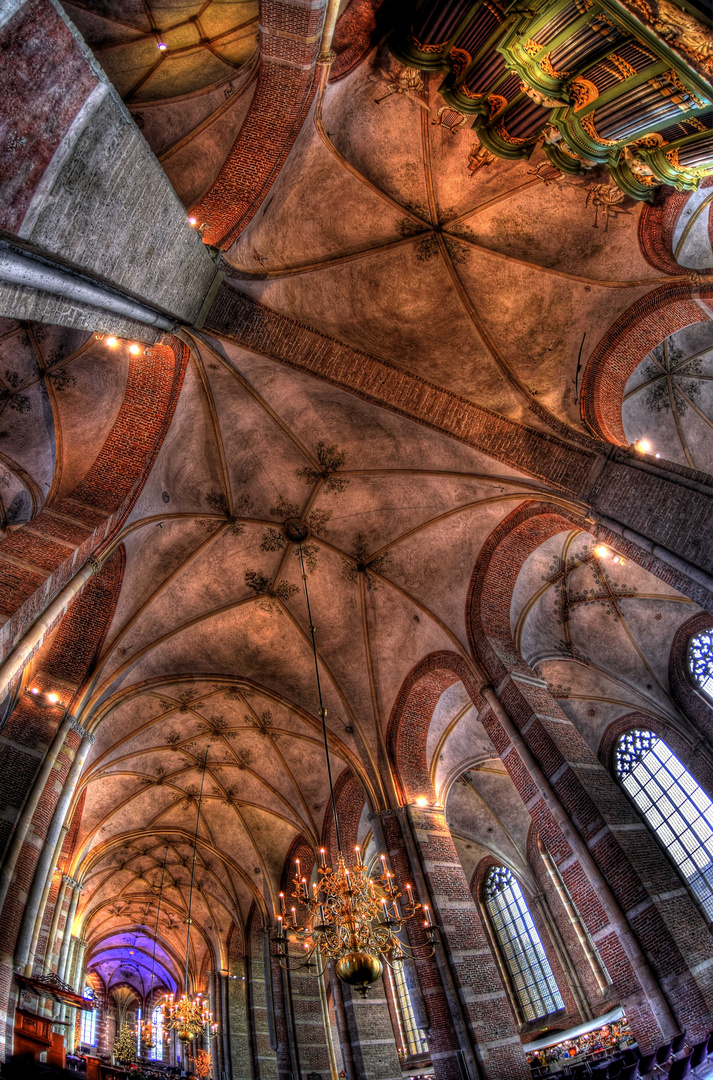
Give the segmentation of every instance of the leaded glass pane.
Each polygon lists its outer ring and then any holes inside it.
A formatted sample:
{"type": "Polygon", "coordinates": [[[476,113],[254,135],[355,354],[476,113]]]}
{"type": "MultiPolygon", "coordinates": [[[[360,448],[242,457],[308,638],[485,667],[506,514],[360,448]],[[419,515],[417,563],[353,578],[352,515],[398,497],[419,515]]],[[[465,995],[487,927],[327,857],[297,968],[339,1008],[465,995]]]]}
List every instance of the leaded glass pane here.
{"type": "Polygon", "coordinates": [[[530,1021],[564,1008],[564,1004],[520,886],[510,871],[504,867],[493,867],[487,876],[484,893],[487,909],[525,1018],[530,1021]]]}
{"type": "Polygon", "coordinates": [[[697,634],[691,641],[689,647],[689,667],[694,680],[702,691],[713,700],[713,629],[697,634]]]}
{"type": "MultiPolygon", "coordinates": [[[[666,744],[651,731],[635,730],[621,736],[616,748],[616,771],[624,787],[666,850],[701,906],[708,920],[713,922],[713,803],[666,744]]],[[[709,692],[713,698],[713,663],[712,659],[709,692]]]]}

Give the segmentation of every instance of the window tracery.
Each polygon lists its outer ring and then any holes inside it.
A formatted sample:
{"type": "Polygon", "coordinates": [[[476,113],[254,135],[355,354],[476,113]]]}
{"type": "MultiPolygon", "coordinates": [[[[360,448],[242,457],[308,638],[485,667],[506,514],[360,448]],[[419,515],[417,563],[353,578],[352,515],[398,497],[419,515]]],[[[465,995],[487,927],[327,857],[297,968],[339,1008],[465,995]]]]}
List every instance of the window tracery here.
{"type": "MultiPolygon", "coordinates": [[[[90,1046],[96,1046],[96,1009],[91,1011],[82,1010],[81,1015],[81,1021],[80,1042],[85,1045],[90,1046]]],[[[82,995],[85,1000],[94,1001],[94,992],[91,986],[85,985],[82,995]]]]}
{"type": "Polygon", "coordinates": [[[689,667],[693,680],[706,695],[713,700],[713,630],[706,630],[695,635],[691,640],[689,647],[689,667]]]}
{"type": "Polygon", "coordinates": [[[529,1021],[551,1014],[565,1007],[553,973],[521,888],[511,871],[503,866],[493,866],[489,872],[484,887],[485,904],[500,948],[525,1019],[529,1021]]]}
{"type": "Polygon", "coordinates": [[[713,923],[713,802],[669,748],[653,731],[634,729],[620,737],[616,749],[616,772],[622,784],[676,866],[709,921],[713,923]]]}

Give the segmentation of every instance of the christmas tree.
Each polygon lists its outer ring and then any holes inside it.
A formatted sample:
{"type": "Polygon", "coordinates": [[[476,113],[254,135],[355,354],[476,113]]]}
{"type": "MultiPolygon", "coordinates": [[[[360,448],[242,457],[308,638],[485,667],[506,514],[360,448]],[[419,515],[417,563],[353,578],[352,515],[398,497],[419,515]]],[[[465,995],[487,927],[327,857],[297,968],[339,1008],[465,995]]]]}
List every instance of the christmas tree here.
{"type": "Polygon", "coordinates": [[[212,1064],[212,1057],[210,1053],[203,1049],[198,1051],[196,1059],[196,1074],[202,1080],[211,1074],[212,1064]]]}
{"type": "Polygon", "coordinates": [[[136,1032],[130,1027],[128,1023],[124,1022],[113,1046],[113,1053],[118,1062],[125,1064],[132,1063],[137,1060],[137,1045],[136,1032]]]}

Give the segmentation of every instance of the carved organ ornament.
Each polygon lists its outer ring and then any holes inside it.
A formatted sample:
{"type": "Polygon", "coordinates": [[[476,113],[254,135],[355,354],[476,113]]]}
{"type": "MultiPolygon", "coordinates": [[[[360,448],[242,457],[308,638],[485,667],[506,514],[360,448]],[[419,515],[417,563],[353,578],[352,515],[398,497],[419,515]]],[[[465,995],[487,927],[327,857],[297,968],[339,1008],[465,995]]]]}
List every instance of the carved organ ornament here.
{"type": "Polygon", "coordinates": [[[703,177],[713,174],[713,25],[701,14],[691,12],[688,0],[550,0],[475,0],[453,0],[445,4],[429,0],[419,8],[411,26],[392,42],[392,53],[411,68],[446,72],[439,91],[449,107],[472,119],[482,146],[501,158],[528,158],[539,143],[552,164],[561,172],[577,175],[598,165],[606,165],[621,190],[637,200],[650,199],[658,185],[665,184],[680,190],[695,190],[703,177]]]}

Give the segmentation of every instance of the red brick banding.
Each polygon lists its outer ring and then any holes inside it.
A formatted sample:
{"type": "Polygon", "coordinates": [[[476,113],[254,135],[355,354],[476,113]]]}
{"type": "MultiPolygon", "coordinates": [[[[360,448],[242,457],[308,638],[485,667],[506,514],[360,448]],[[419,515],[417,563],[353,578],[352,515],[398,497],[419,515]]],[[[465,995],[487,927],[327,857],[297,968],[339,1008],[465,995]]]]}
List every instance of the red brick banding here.
{"type": "Polygon", "coordinates": [[[91,468],[70,494],[48,505],[25,526],[0,541],[0,613],[11,617],[2,629],[3,654],[7,654],[36,617],[68,582],[93,552],[98,551],[116,532],[131,511],[155,460],[174,413],[188,358],[188,348],[174,337],[165,344],[154,345],[150,356],[131,357],[124,399],[111,431],[91,468]],[[47,578],[39,576],[32,567],[47,571],[47,578]]]}
{"type": "MultiPolygon", "coordinates": [[[[678,192],[668,187],[657,188],[653,203],[644,203],[639,220],[638,237],[641,250],[644,256],[651,265],[667,274],[679,275],[687,269],[677,263],[673,254],[673,237],[677,222],[686,204],[691,197],[692,192],[678,192]]],[[[705,177],[700,184],[701,189],[713,186],[713,178],[705,177]]],[[[713,221],[709,212],[708,223],[709,232],[713,235],[713,221]]]]}
{"type": "Polygon", "coordinates": [[[333,48],[336,54],[330,70],[330,83],[338,81],[353,71],[365,58],[382,34],[380,15],[383,8],[389,6],[382,0],[352,0],[337,22],[333,39],[333,48]]]}
{"type": "Polygon", "coordinates": [[[51,159],[87,97],[98,82],[68,27],[48,0],[28,0],[4,25],[0,33],[0,99],[2,103],[0,122],[0,227],[16,233],[21,225],[33,195],[51,159]]]}
{"type": "Polygon", "coordinates": [[[713,285],[702,285],[694,296],[694,287],[687,283],[671,283],[654,290],[637,301],[616,320],[593,351],[586,366],[582,382],[581,409],[583,419],[603,440],[622,446],[628,445],[621,416],[624,392],[627,381],[649,352],[668,336],[693,323],[707,321],[707,313],[694,301],[697,294],[709,304],[713,298],[713,285]]]}
{"type": "MultiPolygon", "coordinates": [[[[358,839],[358,826],[366,801],[366,794],[361,782],[347,767],[342,772],[337,779],[334,786],[342,849],[347,865],[351,866],[354,860],[354,849],[358,839]]],[[[333,866],[337,850],[333,811],[330,800],[327,805],[322,828],[322,845],[326,850],[333,866]]]]}
{"type": "Polygon", "coordinates": [[[231,245],[255,214],[277,176],[303,124],[316,90],[315,65],[319,49],[325,6],[316,0],[307,3],[293,4],[286,0],[260,0],[261,58],[257,86],[242,128],[213,185],[191,210],[191,214],[207,226],[203,236],[205,242],[225,250],[231,245]]]}
{"type": "Polygon", "coordinates": [[[477,681],[465,660],[456,653],[441,651],[429,655],[417,664],[406,677],[398,694],[390,715],[386,740],[397,789],[401,803],[413,802],[417,797],[425,797],[432,803],[436,797],[431,782],[426,753],[428,731],[437,702],[445,690],[456,682],[462,681],[478,709],[484,704],[478,692],[477,681]]]}

